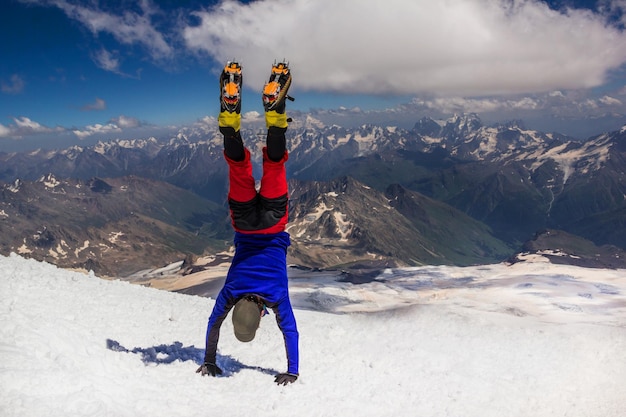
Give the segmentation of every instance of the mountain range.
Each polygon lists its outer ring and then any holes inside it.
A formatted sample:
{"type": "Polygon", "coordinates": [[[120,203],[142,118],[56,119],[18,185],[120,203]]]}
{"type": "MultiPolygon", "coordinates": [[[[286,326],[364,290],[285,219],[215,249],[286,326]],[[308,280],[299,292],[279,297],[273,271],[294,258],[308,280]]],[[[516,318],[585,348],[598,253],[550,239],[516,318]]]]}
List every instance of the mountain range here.
{"type": "MultiPolygon", "coordinates": [[[[578,141],[559,134],[527,130],[520,121],[486,127],[475,114],[458,115],[446,120],[420,119],[412,129],[367,124],[356,128],[325,125],[309,115],[295,113],[289,130],[290,232],[292,239],[289,257],[291,263],[314,268],[334,268],[436,264],[470,265],[504,260],[533,245],[523,245],[551,229],[590,243],[576,248],[610,254],[612,267],[626,248],[626,128],[578,141]]],[[[191,253],[197,256],[228,250],[232,237],[225,202],[227,174],[222,154],[222,139],[215,126],[210,124],[182,131],[165,141],[154,138],[101,142],[94,146],[18,153],[0,153],[0,252],[18,252],[66,266],[98,268],[106,274],[128,274],[143,268],[152,268],[191,253]]],[[[254,157],[255,174],[260,177],[260,158],[264,135],[260,121],[247,122],[242,134],[254,157]]],[[[608,264],[595,259],[595,267],[608,264]]]]}

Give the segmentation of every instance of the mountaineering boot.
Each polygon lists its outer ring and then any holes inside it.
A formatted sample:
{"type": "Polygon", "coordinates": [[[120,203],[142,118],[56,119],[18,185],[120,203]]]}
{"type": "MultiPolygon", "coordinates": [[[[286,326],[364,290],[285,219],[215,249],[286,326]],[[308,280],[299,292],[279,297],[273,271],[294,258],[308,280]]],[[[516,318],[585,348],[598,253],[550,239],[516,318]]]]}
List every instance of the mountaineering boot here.
{"type": "Polygon", "coordinates": [[[290,98],[287,94],[291,83],[292,78],[290,70],[287,62],[273,63],[269,81],[264,85],[262,98],[265,111],[266,128],[274,127],[284,129],[288,128],[288,121],[285,112],[285,99],[290,98]]]}
{"type": "Polygon", "coordinates": [[[220,128],[232,128],[236,132],[240,131],[241,119],[241,101],[242,79],[242,69],[238,62],[232,61],[228,61],[225,66],[220,77],[220,113],[218,117],[218,123],[220,128]]]}

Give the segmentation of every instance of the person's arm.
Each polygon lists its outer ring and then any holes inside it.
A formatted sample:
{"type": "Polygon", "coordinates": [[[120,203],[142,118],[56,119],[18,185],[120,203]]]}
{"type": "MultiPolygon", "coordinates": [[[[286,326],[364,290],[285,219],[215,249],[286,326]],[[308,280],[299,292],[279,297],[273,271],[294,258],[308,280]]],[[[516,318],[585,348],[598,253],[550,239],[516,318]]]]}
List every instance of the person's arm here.
{"type": "Polygon", "coordinates": [[[222,374],[222,370],[216,365],[216,355],[219,339],[221,326],[225,318],[233,306],[232,300],[226,295],[224,291],[221,291],[217,299],[207,325],[206,340],[206,345],[204,363],[196,372],[202,374],[202,376],[209,374],[213,376],[222,374]]]}
{"type": "Polygon", "coordinates": [[[294,376],[293,380],[286,382],[293,382],[298,377],[299,367],[299,335],[294,314],[288,297],[285,297],[273,308],[276,318],[278,326],[283,334],[287,358],[287,374],[278,374],[276,382],[279,383],[279,377],[287,375],[294,376]]]}

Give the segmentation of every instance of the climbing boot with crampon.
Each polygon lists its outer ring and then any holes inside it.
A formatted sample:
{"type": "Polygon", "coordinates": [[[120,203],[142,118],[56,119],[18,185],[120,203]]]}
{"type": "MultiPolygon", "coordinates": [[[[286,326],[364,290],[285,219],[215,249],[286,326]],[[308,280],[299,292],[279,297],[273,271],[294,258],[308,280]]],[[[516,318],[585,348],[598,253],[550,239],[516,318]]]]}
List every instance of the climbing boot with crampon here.
{"type": "Polygon", "coordinates": [[[218,119],[219,127],[232,127],[235,131],[239,131],[240,127],[240,123],[242,79],[242,69],[239,63],[234,61],[229,61],[225,66],[220,77],[220,113],[218,119]]]}
{"type": "Polygon", "coordinates": [[[262,98],[265,111],[266,124],[268,128],[273,126],[283,128],[287,128],[287,118],[285,112],[285,99],[292,99],[287,95],[292,79],[291,72],[287,62],[273,63],[269,81],[264,85],[262,98]]]}

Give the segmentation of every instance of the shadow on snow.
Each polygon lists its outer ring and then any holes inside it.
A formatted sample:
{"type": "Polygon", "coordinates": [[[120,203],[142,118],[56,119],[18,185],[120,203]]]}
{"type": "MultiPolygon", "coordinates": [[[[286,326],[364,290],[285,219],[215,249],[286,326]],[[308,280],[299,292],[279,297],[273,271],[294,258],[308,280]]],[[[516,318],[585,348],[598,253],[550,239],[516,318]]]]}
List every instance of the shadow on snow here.
{"type": "MultiPolygon", "coordinates": [[[[129,353],[140,355],[142,362],[147,365],[152,364],[169,364],[176,361],[193,361],[198,365],[202,365],[204,361],[204,349],[197,348],[193,345],[186,347],[180,342],[177,341],[169,345],[163,344],[146,348],[136,347],[132,349],[128,349],[115,340],[107,339],[106,344],[107,349],[118,352],[129,353]]],[[[227,377],[237,373],[245,369],[254,370],[269,375],[275,375],[279,373],[277,370],[256,366],[252,366],[244,364],[229,355],[222,355],[218,353],[217,358],[217,363],[223,371],[222,377],[227,377]]]]}

